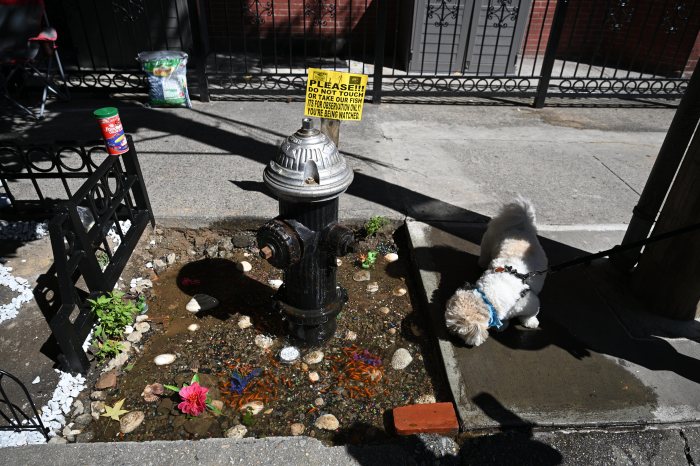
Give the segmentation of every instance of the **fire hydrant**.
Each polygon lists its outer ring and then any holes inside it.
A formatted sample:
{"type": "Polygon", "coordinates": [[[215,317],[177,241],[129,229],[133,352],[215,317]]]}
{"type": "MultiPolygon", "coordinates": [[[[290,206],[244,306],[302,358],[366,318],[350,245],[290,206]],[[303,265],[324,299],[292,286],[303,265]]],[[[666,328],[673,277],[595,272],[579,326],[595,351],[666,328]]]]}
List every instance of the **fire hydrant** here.
{"type": "Polygon", "coordinates": [[[353,181],[353,173],[333,142],[313,126],[311,118],[304,118],[300,129],[281,144],[279,152],[264,170],[264,183],[279,199],[279,216],[265,224],[257,231],[257,241],[261,256],[274,266],[284,271],[284,283],[275,296],[276,302],[286,319],[290,335],[304,344],[312,346],[324,342],[334,335],[337,323],[336,319],[347,299],[347,292],[337,285],[337,258],[352,252],[355,242],[353,231],[338,224],[338,198],[353,181]]]}

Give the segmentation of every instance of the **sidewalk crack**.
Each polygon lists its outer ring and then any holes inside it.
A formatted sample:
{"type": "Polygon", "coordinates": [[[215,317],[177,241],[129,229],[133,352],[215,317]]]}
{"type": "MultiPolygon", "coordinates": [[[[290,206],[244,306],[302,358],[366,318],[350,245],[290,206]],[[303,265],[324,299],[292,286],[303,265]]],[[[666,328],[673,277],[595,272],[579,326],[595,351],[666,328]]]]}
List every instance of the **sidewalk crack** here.
{"type": "Polygon", "coordinates": [[[596,156],[594,155],[593,154],[593,158],[599,162],[602,165],[629,188],[631,190],[636,194],[639,196],[640,194],[639,192],[620,176],[601,160],[596,156]]]}
{"type": "Polygon", "coordinates": [[[689,466],[695,466],[695,463],[692,457],[688,440],[685,434],[682,429],[680,430],[679,431],[680,435],[684,442],[684,453],[689,466]]]}

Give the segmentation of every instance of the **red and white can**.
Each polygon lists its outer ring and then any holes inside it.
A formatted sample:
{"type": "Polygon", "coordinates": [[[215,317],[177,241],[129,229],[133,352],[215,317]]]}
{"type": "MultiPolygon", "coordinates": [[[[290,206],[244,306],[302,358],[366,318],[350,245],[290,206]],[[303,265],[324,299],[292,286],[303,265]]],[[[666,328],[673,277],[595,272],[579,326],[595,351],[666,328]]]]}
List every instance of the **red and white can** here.
{"type": "Polygon", "coordinates": [[[120,119],[117,108],[111,107],[105,107],[94,111],[93,115],[98,121],[100,125],[103,137],[105,141],[108,154],[117,156],[129,151],[128,143],[120,119]]]}

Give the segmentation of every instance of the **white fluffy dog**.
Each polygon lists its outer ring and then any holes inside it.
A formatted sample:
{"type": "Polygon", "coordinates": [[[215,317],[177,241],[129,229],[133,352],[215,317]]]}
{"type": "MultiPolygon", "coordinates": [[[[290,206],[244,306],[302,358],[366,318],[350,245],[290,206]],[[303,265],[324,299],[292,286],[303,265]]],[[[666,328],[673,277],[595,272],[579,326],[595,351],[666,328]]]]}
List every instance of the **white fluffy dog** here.
{"type": "Polygon", "coordinates": [[[498,215],[491,220],[482,239],[479,266],[486,269],[474,286],[468,284],[458,290],[447,302],[445,317],[448,329],[465,340],[467,344],[475,346],[481,345],[488,337],[488,329],[494,327],[502,331],[511,318],[518,317],[524,326],[530,328],[538,328],[539,299],[537,295],[543,287],[545,274],[528,275],[532,272],[546,270],[548,263],[546,255],[537,238],[534,208],[530,202],[521,197],[502,207],[498,215]]]}

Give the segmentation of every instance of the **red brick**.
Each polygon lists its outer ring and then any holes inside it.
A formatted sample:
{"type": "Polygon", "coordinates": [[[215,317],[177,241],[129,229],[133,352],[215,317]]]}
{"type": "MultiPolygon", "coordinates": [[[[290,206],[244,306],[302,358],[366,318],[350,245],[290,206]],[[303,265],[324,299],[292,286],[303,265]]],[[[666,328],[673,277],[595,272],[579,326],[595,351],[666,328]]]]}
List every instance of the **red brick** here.
{"type": "Polygon", "coordinates": [[[459,431],[459,425],[452,402],[444,402],[443,403],[423,404],[410,405],[396,408],[393,411],[394,424],[396,431],[399,435],[408,435],[420,433],[455,434],[459,431]]]}

